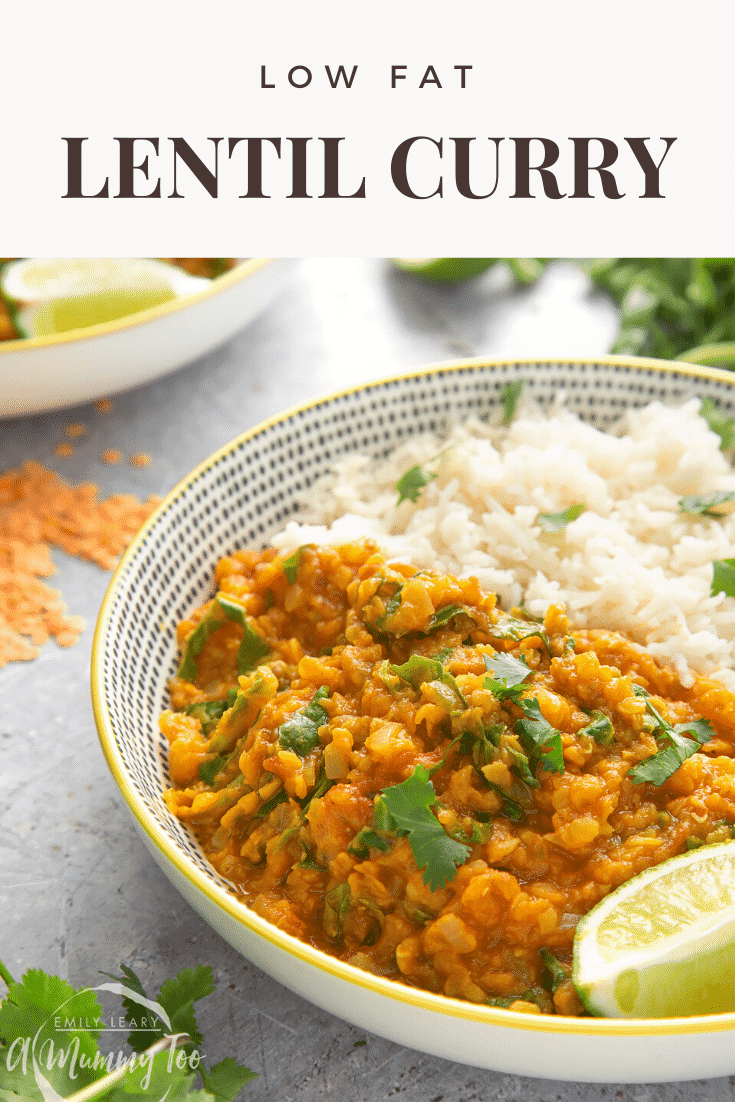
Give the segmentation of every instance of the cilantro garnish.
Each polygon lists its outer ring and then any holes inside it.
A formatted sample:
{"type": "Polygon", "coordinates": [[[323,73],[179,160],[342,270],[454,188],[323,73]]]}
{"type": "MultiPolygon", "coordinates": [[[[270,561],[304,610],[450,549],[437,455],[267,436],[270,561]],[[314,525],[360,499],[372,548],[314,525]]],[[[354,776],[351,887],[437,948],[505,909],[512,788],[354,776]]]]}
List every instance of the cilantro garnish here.
{"type": "Polygon", "coordinates": [[[716,491],[708,495],[685,495],[679,501],[679,508],[681,512],[696,515],[721,516],[722,512],[717,507],[726,503],[735,502],[735,493],[731,491],[716,491]]]}
{"type": "Polygon", "coordinates": [[[376,807],[381,803],[383,812],[387,815],[388,829],[397,829],[406,833],[418,868],[424,870],[423,881],[433,892],[441,889],[456,876],[456,868],[467,860],[471,852],[470,847],[450,838],[430,808],[438,801],[426,767],[419,765],[408,779],[401,783],[386,789],[376,799],[376,807]]]}
{"type": "Polygon", "coordinates": [[[259,660],[267,655],[270,649],[265,641],[251,626],[241,605],[220,592],[210,608],[187,640],[177,676],[186,681],[195,682],[197,675],[197,660],[210,636],[224,624],[227,619],[240,624],[244,630],[243,639],[238,652],[238,674],[244,674],[255,668],[259,660]],[[220,612],[225,613],[225,619],[221,618],[220,612]]]}
{"type": "Polygon", "coordinates": [[[156,1001],[149,1000],[139,979],[131,969],[123,965],[120,976],[108,977],[115,982],[100,984],[98,988],[121,996],[129,1033],[127,1040],[133,1055],[113,1054],[112,1059],[100,1052],[97,1042],[103,1027],[102,1010],[94,990],[73,987],[66,981],[38,970],[29,971],[16,983],[0,962],[0,976],[8,986],[8,996],[0,1004],[0,1098],[28,1102],[84,1094],[85,1101],[126,1102],[167,1097],[183,1102],[188,1099],[215,1102],[234,1102],[245,1084],[258,1076],[229,1057],[208,1070],[202,1062],[198,1050],[203,1041],[193,1009],[195,1003],[215,991],[210,967],[183,970],[178,976],[163,983],[156,1001]],[[37,1059],[13,1059],[10,1052],[18,1053],[30,1042],[37,1059]],[[175,1060],[170,1057],[177,1034],[188,1041],[175,1060]],[[207,1094],[194,1086],[199,1074],[207,1094]],[[69,1028],[68,1022],[79,1023],[79,1028],[69,1028]]]}
{"type": "Polygon", "coordinates": [[[268,816],[272,810],[283,802],[288,801],[288,796],[285,789],[281,788],[277,793],[262,805],[256,813],[256,818],[264,818],[268,816]]]}
{"type": "Polygon", "coordinates": [[[500,814],[511,821],[516,822],[522,821],[525,817],[526,813],[523,807],[509,796],[502,787],[486,779],[486,783],[490,789],[496,793],[500,799],[501,803],[500,814]]]}
{"type": "Polygon", "coordinates": [[[390,598],[386,604],[384,614],[379,621],[381,626],[384,626],[386,620],[392,617],[399,610],[401,603],[401,598],[402,586],[399,586],[395,594],[390,598]]]}
{"type": "Polygon", "coordinates": [[[323,921],[323,927],[328,937],[334,940],[342,938],[344,917],[351,901],[351,891],[347,882],[342,882],[326,893],[324,902],[323,921]]]}
{"type": "Polygon", "coordinates": [[[229,755],[218,755],[217,757],[208,762],[203,763],[199,766],[198,777],[210,786],[214,784],[215,779],[226,763],[229,755]]]}
{"type": "Polygon", "coordinates": [[[321,686],[315,693],[308,705],[294,713],[290,718],[279,727],[278,736],[280,746],[284,749],[292,751],[304,758],[317,747],[319,741],[318,734],[319,727],[329,722],[327,713],[318,702],[329,697],[329,689],[325,686],[321,686]]]}
{"type": "Polygon", "coordinates": [[[735,596],[735,558],[720,560],[715,560],[712,565],[713,567],[713,575],[711,587],[711,596],[714,596],[721,592],[730,597],[735,596]]]}
{"type": "Polygon", "coordinates": [[[570,523],[578,518],[586,509],[586,505],[581,503],[571,505],[566,509],[556,513],[542,513],[538,514],[537,521],[542,530],[548,533],[557,533],[561,531],[570,523]]]}
{"type": "Polygon", "coordinates": [[[511,655],[496,653],[491,655],[483,654],[486,670],[495,676],[484,679],[484,687],[490,690],[500,702],[508,697],[517,703],[523,688],[523,683],[532,673],[524,659],[519,660],[511,655]]]}
{"type": "Polygon", "coordinates": [[[399,494],[397,506],[406,500],[416,503],[424,487],[432,480],[436,478],[436,474],[419,465],[415,465],[405,472],[395,485],[395,490],[399,494]]]}
{"type": "Polygon", "coordinates": [[[466,607],[460,604],[450,604],[436,611],[428,625],[427,634],[428,634],[440,627],[445,626],[453,619],[460,615],[465,615],[472,619],[466,607]]]}
{"type": "Polygon", "coordinates": [[[369,828],[362,828],[356,835],[352,842],[347,849],[348,853],[352,854],[362,860],[368,859],[370,848],[376,848],[383,852],[388,850],[390,844],[383,838],[373,830],[369,828]]]}
{"type": "Polygon", "coordinates": [[[502,391],[500,396],[504,411],[502,421],[502,426],[508,426],[514,418],[517,405],[523,391],[525,383],[523,379],[519,379],[506,384],[502,391]]]}
{"type": "Polygon", "coordinates": [[[522,641],[528,638],[539,637],[548,651],[551,649],[547,633],[539,625],[539,621],[521,619],[504,613],[500,613],[497,622],[489,627],[489,633],[493,638],[508,639],[515,641],[522,641]]]}
{"type": "Polygon", "coordinates": [[[539,955],[550,975],[550,989],[553,994],[560,985],[570,979],[570,972],[548,949],[542,948],[539,951],[539,955]]]}
{"type": "Polygon", "coordinates": [[[711,398],[706,397],[701,399],[700,415],[706,420],[711,430],[721,437],[721,450],[728,451],[735,443],[735,421],[719,410],[716,404],[711,398]]]}
{"type": "Polygon", "coordinates": [[[655,737],[668,742],[662,749],[630,770],[628,774],[635,784],[647,782],[658,787],[671,777],[685,761],[695,753],[701,746],[715,737],[715,733],[708,721],[702,718],[674,725],[668,723],[651,703],[648,692],[641,686],[633,685],[634,694],[645,698],[647,709],[656,721],[655,737]],[[694,735],[687,739],[686,734],[694,735]]]}
{"type": "Polygon", "coordinates": [[[395,674],[418,691],[422,684],[433,681],[439,681],[449,686],[456,698],[456,702],[466,708],[468,704],[455,678],[444,669],[442,663],[436,659],[414,654],[402,665],[389,665],[390,671],[395,674]]]}
{"type": "Polygon", "coordinates": [[[586,725],[583,729],[579,731],[579,735],[590,735],[598,744],[605,745],[610,745],[614,740],[614,728],[612,722],[604,713],[596,712],[590,723],[586,725]]]}
{"type": "Polygon", "coordinates": [[[213,731],[218,721],[224,713],[233,704],[226,700],[219,700],[194,703],[184,709],[185,714],[191,715],[200,721],[202,735],[208,737],[213,731]]]}
{"type": "Polygon", "coordinates": [[[560,732],[551,725],[542,715],[538,698],[520,700],[517,702],[526,717],[517,721],[515,729],[529,755],[531,768],[535,771],[538,767],[547,772],[564,773],[563,749],[560,732]]]}
{"type": "Polygon", "coordinates": [[[294,583],[296,579],[298,568],[305,546],[301,546],[295,550],[292,554],[282,561],[281,567],[290,584],[294,583]]]}

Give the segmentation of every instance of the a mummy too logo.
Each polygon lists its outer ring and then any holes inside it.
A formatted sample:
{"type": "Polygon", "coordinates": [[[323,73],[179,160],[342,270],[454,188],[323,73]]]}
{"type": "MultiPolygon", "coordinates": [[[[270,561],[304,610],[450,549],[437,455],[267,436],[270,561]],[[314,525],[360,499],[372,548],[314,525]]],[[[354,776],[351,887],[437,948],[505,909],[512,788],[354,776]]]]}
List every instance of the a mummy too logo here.
{"type": "Polygon", "coordinates": [[[62,979],[37,970],[27,972],[16,984],[0,961],[0,976],[8,986],[8,995],[0,1004],[0,1098],[22,1102],[132,1102],[145,1099],[151,1102],[178,1102],[189,1098],[204,1102],[233,1102],[255,1074],[229,1057],[209,1068],[202,1062],[202,1039],[193,1010],[195,1002],[215,991],[211,967],[186,969],[163,984],[156,999],[149,998],[135,973],[123,965],[121,976],[109,976],[109,982],[77,989],[62,979]],[[115,1011],[103,1010],[112,995],[117,997],[115,1011]]]}
{"type": "MultiPolygon", "coordinates": [[[[15,1038],[8,1048],[5,1058],[6,1068],[11,1073],[19,1070],[25,1079],[31,1076],[44,1102],[66,1102],[69,1096],[60,1095],[49,1079],[54,1071],[61,1068],[72,1082],[86,1071],[104,1071],[109,1087],[129,1073],[138,1070],[137,1085],[147,1092],[151,1087],[156,1057],[166,1052],[166,1060],[158,1063],[172,1077],[175,1071],[196,1070],[202,1061],[197,1049],[180,1048],[179,1045],[190,1040],[187,1034],[175,1034],[169,1015],[159,1002],[150,1000],[120,982],[108,982],[76,992],[41,1022],[33,1035],[15,1038]],[[129,1054],[121,1047],[104,1054],[98,1050],[93,1055],[84,1051],[84,1034],[150,1034],[153,1043],[143,1051],[129,1054]],[[135,1016],[111,1015],[106,1018],[99,1014],[91,1018],[83,1012],[85,997],[108,991],[120,996],[135,1010],[135,1016]],[[163,1027],[167,1035],[156,1041],[163,1027]]],[[[163,1094],[150,1095],[163,1102],[170,1094],[174,1083],[169,1083],[163,1094]]],[[[85,1090],[84,1097],[95,1098],[103,1083],[96,1081],[94,1094],[85,1090]]],[[[71,1096],[81,1101],[79,1092],[71,1096]]]]}

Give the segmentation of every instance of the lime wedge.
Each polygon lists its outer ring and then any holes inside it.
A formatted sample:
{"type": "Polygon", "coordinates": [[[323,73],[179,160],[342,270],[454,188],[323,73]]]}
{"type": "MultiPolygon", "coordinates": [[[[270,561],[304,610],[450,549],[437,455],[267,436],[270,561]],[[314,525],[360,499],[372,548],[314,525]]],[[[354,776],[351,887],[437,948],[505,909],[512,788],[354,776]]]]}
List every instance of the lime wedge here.
{"type": "Polygon", "coordinates": [[[582,1001],[593,1015],[612,1017],[666,1017],[735,1012],[735,842],[726,843],[704,846],[666,861],[631,879],[600,902],[578,925],[574,945],[573,980],[582,1001]]]}
{"type": "Polygon", "coordinates": [[[457,283],[473,278],[486,270],[496,263],[496,258],[395,258],[394,263],[401,270],[433,282],[448,283],[457,283]]]}
{"type": "Polygon", "coordinates": [[[210,286],[211,280],[194,277],[171,265],[152,259],[61,259],[31,258],[15,261],[5,266],[0,277],[0,290],[18,330],[25,336],[51,335],[110,321],[162,304],[181,295],[190,294],[210,286]]]}

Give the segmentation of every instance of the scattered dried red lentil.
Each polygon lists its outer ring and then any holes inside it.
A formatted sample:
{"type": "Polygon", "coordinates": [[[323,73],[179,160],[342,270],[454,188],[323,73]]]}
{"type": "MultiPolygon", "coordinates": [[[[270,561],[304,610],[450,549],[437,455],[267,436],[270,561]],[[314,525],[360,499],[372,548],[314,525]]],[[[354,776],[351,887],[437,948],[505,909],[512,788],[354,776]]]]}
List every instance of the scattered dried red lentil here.
{"type": "Polygon", "coordinates": [[[40,646],[53,635],[61,646],[74,645],[85,626],[80,616],[67,615],[61,593],[39,580],[55,572],[48,545],[56,545],[68,553],[95,563],[104,569],[111,568],[160,499],[152,496],[144,503],[132,495],[118,494],[98,501],[98,488],[90,482],[73,488],[53,472],[39,464],[27,463],[23,467],[0,474],[0,667],[10,661],[28,660],[36,657],[40,646]]]}
{"type": "Polygon", "coordinates": [[[147,467],[150,463],[150,456],[146,453],[136,453],[130,457],[129,462],[131,466],[138,467],[147,467]]]}
{"type": "Polygon", "coordinates": [[[104,413],[109,412],[113,408],[113,404],[112,400],[105,398],[95,401],[95,408],[98,413],[104,413]]]}
{"type": "Polygon", "coordinates": [[[68,458],[73,454],[75,449],[71,444],[64,442],[57,444],[54,450],[57,455],[63,458],[68,458]]]}
{"type": "Polygon", "coordinates": [[[74,439],[86,435],[87,431],[87,426],[82,423],[74,423],[66,425],[65,432],[68,437],[74,439]]]}
{"type": "Polygon", "coordinates": [[[122,458],[122,452],[117,449],[111,448],[103,452],[100,457],[103,462],[109,465],[114,465],[120,462],[122,458]]]}

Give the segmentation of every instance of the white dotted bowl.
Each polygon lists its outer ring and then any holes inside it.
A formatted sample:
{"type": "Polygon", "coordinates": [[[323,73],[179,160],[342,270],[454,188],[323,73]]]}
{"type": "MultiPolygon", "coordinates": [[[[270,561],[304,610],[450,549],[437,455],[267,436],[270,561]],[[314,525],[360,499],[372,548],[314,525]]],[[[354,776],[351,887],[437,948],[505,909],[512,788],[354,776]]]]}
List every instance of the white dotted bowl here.
{"type": "Polygon", "coordinates": [[[486,414],[498,406],[502,389],[510,380],[524,378],[528,393],[544,406],[562,389],[569,408],[600,428],[606,428],[626,409],[658,399],[674,403],[695,395],[710,396],[727,414],[735,414],[735,374],[687,365],[621,357],[600,357],[592,361],[455,362],[351,390],[287,412],[243,434],[198,467],[171,492],[128,549],[112,581],[102,607],[94,643],[92,674],[93,705],[104,753],[151,854],[184,897],[217,932],[264,971],[309,1000],[356,1025],[403,1044],[452,1060],[515,1074],[598,1082],[674,1081],[735,1073],[735,1014],[662,1020],[610,1020],[522,1014],[447,998],[368,974],[310,947],[273,926],[244,906],[207,862],[191,834],[165,807],[161,794],[168,785],[166,744],[158,729],[157,717],[166,704],[166,682],[176,669],[175,625],[212,594],[213,566],[221,556],[238,548],[264,545],[295,511],[295,499],[339,457],[358,450],[381,458],[412,433],[441,429],[449,419],[486,414]]]}

